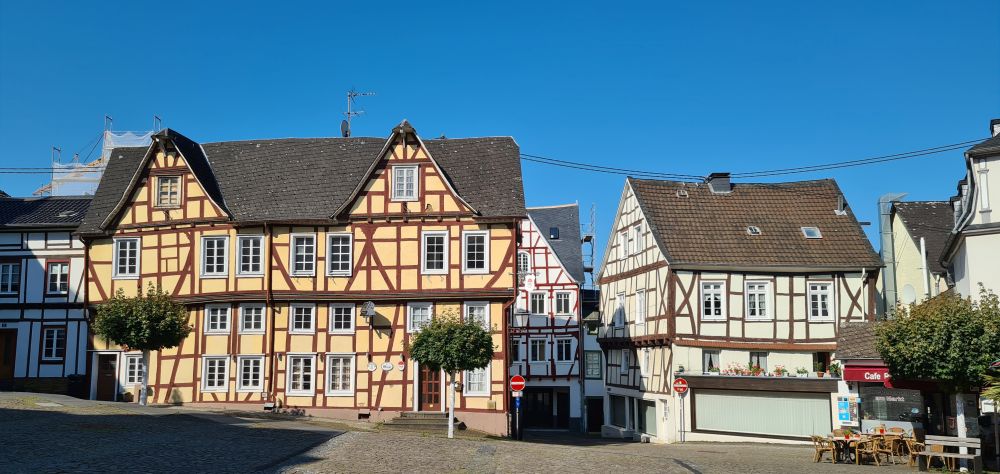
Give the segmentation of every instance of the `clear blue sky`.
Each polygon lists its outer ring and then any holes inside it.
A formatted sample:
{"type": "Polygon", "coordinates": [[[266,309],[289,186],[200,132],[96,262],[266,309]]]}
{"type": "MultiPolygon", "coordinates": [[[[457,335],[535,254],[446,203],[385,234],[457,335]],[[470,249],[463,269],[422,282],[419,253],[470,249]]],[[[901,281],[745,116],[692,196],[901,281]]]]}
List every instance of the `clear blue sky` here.
{"type": "MultiPolygon", "coordinates": [[[[156,113],[167,125],[199,141],[338,135],[345,90],[355,87],[379,93],[361,102],[369,114],[355,121],[355,135],[385,136],[404,117],[425,137],[514,136],[523,152],[570,160],[701,175],[716,171],[739,172],[861,158],[986,137],[989,119],[1000,117],[1000,3],[993,1],[801,2],[657,2],[638,6],[624,3],[500,2],[493,5],[368,2],[324,2],[308,7],[292,2],[272,2],[269,7],[211,2],[66,2],[1,2],[0,11],[0,166],[48,166],[50,145],[61,146],[68,158],[102,130],[104,113],[113,115],[116,130],[148,130],[156,113]]],[[[888,191],[910,192],[909,199],[948,199],[963,171],[962,153],[954,152],[906,161],[775,179],[836,178],[861,219],[876,222],[876,197],[888,191]]],[[[604,243],[625,178],[524,163],[527,204],[546,205],[578,201],[585,208],[597,204],[599,239],[604,243]]],[[[25,196],[47,180],[43,175],[0,175],[0,189],[25,196]]]]}

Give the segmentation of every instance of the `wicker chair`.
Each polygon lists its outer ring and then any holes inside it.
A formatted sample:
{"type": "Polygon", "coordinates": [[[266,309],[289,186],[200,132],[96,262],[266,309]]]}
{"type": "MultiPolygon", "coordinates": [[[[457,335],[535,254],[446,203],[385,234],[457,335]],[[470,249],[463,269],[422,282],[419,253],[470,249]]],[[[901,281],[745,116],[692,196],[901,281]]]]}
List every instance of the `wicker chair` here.
{"type": "MultiPolygon", "coordinates": [[[[939,459],[944,467],[951,471],[955,471],[955,458],[946,457],[942,456],[931,456],[929,461],[932,461],[934,459],[939,459]]],[[[944,446],[936,445],[930,445],[930,451],[935,452],[944,452],[944,446]]]]}
{"type": "Polygon", "coordinates": [[[862,439],[856,443],[855,450],[856,464],[860,464],[863,456],[867,455],[873,458],[877,466],[881,465],[879,458],[880,454],[877,448],[878,446],[878,441],[874,438],[862,439]]]}
{"type": "Polygon", "coordinates": [[[814,461],[815,463],[821,462],[824,453],[830,453],[831,463],[836,463],[836,449],[834,443],[829,439],[819,436],[811,436],[815,448],[814,461]]]}
{"type": "Polygon", "coordinates": [[[887,461],[896,464],[894,457],[896,451],[895,442],[900,439],[898,436],[887,435],[882,437],[876,438],[874,443],[875,451],[878,455],[885,455],[887,461]]]}
{"type": "Polygon", "coordinates": [[[841,429],[834,429],[832,433],[835,438],[837,438],[845,436],[845,430],[841,429]]]}
{"type": "Polygon", "coordinates": [[[907,438],[905,440],[909,458],[908,466],[912,467],[917,465],[917,459],[920,455],[918,453],[923,451],[925,446],[923,443],[919,442],[914,438],[907,438]]]}

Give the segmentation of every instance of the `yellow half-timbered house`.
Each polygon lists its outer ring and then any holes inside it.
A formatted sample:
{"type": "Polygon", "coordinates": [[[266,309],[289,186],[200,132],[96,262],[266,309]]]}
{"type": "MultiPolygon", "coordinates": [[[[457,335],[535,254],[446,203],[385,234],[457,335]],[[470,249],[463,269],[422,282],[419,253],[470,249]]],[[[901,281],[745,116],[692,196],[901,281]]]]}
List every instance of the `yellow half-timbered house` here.
{"type": "MultiPolygon", "coordinates": [[[[422,140],[405,120],[388,137],[258,140],[199,144],[170,129],[156,134],[150,147],[115,150],[79,234],[87,243],[87,302],[92,308],[120,290],[133,295],[153,283],[187,306],[193,330],[180,346],[150,355],[148,401],[159,403],[266,404],[322,416],[384,420],[408,411],[444,411],[445,377],[423,369],[407,355],[410,338],[435,315],[452,313],[481,321],[493,331],[496,350],[493,363],[483,370],[461,374],[455,415],[470,428],[506,434],[507,314],[514,301],[517,237],[520,221],[525,215],[518,147],[510,137],[422,140]]],[[[140,356],[95,339],[90,362],[97,379],[96,397],[134,396],[145,366],[140,356]]]]}

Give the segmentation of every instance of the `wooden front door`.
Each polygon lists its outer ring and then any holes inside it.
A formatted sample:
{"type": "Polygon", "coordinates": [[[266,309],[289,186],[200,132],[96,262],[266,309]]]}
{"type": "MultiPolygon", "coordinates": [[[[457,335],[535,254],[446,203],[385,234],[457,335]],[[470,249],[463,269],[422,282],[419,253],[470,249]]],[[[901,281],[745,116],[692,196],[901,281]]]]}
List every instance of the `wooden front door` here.
{"type": "Polygon", "coordinates": [[[2,330],[0,333],[0,389],[8,390],[13,389],[14,367],[16,356],[17,330],[2,330]]]}
{"type": "Polygon", "coordinates": [[[115,401],[118,389],[117,370],[117,354],[98,354],[98,360],[96,397],[98,400],[115,401]]]}
{"type": "Polygon", "coordinates": [[[418,411],[440,411],[442,406],[441,403],[441,372],[424,368],[421,368],[420,372],[419,389],[419,404],[418,411]]]}

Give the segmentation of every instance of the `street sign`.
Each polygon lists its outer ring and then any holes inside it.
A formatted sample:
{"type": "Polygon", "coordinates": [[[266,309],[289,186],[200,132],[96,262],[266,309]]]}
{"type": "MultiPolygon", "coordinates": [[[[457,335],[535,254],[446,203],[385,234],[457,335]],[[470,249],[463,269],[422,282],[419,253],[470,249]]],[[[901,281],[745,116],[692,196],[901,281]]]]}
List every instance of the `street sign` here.
{"type": "Polygon", "coordinates": [[[399,371],[404,371],[406,367],[406,364],[404,360],[401,360],[397,362],[397,367],[399,371]]]}
{"type": "Polygon", "coordinates": [[[513,393],[512,391],[512,396],[516,398],[521,398],[523,395],[523,391],[514,391],[513,393]]]}
{"type": "Polygon", "coordinates": [[[675,392],[682,396],[685,395],[688,390],[688,382],[683,378],[676,378],[672,386],[675,392]]]}
{"type": "Polygon", "coordinates": [[[515,398],[515,407],[518,411],[520,409],[521,399],[521,398],[517,397],[519,398],[515,398]]]}
{"type": "Polygon", "coordinates": [[[523,376],[519,375],[515,375],[510,378],[510,389],[515,392],[523,391],[526,385],[526,382],[523,376]]]}

